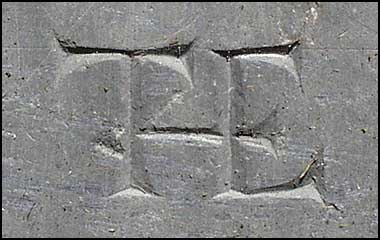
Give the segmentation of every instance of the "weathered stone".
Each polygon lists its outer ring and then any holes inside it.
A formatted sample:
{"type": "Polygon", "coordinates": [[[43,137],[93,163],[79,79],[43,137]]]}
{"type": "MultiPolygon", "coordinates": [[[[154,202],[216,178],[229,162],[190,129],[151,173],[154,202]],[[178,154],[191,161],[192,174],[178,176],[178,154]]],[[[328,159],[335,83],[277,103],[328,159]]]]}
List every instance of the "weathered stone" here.
{"type": "Polygon", "coordinates": [[[226,99],[224,97],[227,90],[227,82],[229,78],[228,72],[219,69],[224,68],[226,63],[223,59],[216,55],[207,51],[197,50],[191,50],[186,55],[180,58],[165,56],[148,55],[137,59],[133,64],[133,84],[136,90],[133,99],[133,105],[132,109],[137,128],[141,131],[157,128],[202,129],[208,129],[209,131],[221,134],[222,130],[223,113],[227,110],[225,106],[226,99]]]}
{"type": "MultiPolygon", "coordinates": [[[[231,59],[232,79],[234,89],[232,94],[231,125],[231,133],[235,136],[232,142],[232,158],[235,183],[233,188],[240,191],[253,190],[285,183],[295,178],[302,172],[310,158],[305,156],[295,157],[291,152],[292,145],[288,141],[292,134],[290,129],[294,124],[294,115],[289,113],[296,107],[298,112],[304,112],[303,105],[302,86],[297,68],[292,58],[288,55],[272,54],[248,54],[231,59]]],[[[306,148],[308,141],[307,136],[303,139],[298,139],[297,145],[301,144],[306,148]]],[[[302,120],[297,119],[297,124],[303,124],[302,120]]],[[[300,149],[295,153],[300,153],[300,149]]]]}
{"type": "Polygon", "coordinates": [[[2,167],[2,237],[361,237],[378,237],[378,186],[377,182],[378,130],[378,45],[377,41],[378,3],[313,3],[6,3],[2,3],[2,167]],[[295,189],[280,189],[281,184],[295,179],[295,189]]]}
{"type": "Polygon", "coordinates": [[[54,91],[56,96],[57,112],[66,128],[62,134],[62,144],[73,142],[77,144],[65,147],[66,162],[70,167],[71,174],[65,186],[76,192],[85,194],[89,193],[102,196],[108,196],[128,187],[131,169],[130,164],[130,111],[129,106],[130,102],[129,77],[130,62],[128,58],[120,55],[91,55],[87,56],[69,56],[59,69],[59,74],[54,91]]]}
{"type": "Polygon", "coordinates": [[[222,175],[228,163],[224,157],[223,146],[223,138],[219,136],[209,136],[202,134],[145,134],[143,135],[138,135],[138,145],[134,145],[133,164],[132,162],[134,180],[135,184],[145,188],[147,192],[151,191],[169,199],[188,201],[194,199],[208,199],[223,191],[224,184],[222,175]]]}

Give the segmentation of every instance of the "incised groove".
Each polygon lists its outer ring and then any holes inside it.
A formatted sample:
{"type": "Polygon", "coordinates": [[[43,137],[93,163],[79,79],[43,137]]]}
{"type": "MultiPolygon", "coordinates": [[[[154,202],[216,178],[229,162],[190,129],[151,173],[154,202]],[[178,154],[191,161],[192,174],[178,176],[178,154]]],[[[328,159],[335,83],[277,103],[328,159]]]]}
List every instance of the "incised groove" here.
{"type": "Polygon", "coordinates": [[[244,48],[229,50],[218,50],[212,49],[213,52],[223,57],[228,61],[232,58],[236,56],[242,55],[253,54],[275,54],[286,55],[290,54],[290,52],[300,44],[300,40],[297,40],[292,43],[284,45],[270,46],[254,48],[244,48]]]}
{"type": "Polygon", "coordinates": [[[142,132],[162,133],[169,134],[202,134],[218,136],[223,136],[222,133],[221,133],[216,130],[212,128],[191,128],[183,127],[185,128],[175,127],[159,127],[153,126],[153,128],[150,132],[147,128],[140,128],[139,130],[142,132]]]}
{"type": "MultiPolygon", "coordinates": [[[[168,46],[157,48],[135,49],[106,48],[96,47],[86,47],[78,45],[75,41],[63,37],[55,34],[56,39],[63,50],[68,53],[75,54],[120,54],[127,55],[130,57],[142,56],[147,55],[163,55],[174,56],[178,58],[188,52],[189,49],[194,45],[195,39],[190,42],[186,44],[181,44],[175,43],[168,46]]],[[[300,44],[300,39],[286,45],[269,46],[254,48],[249,48],[251,47],[237,49],[227,50],[223,50],[211,49],[211,51],[227,59],[227,61],[236,56],[242,55],[253,54],[274,54],[287,55],[295,48],[300,44]]]]}
{"type": "MultiPolygon", "coordinates": [[[[168,46],[158,48],[136,49],[104,48],[79,46],[76,42],[69,39],[65,39],[56,35],[56,38],[61,48],[67,53],[80,55],[89,54],[118,54],[127,55],[132,58],[137,56],[154,55],[160,55],[171,56],[179,58],[190,50],[193,45],[194,40],[187,44],[172,44],[168,46]]],[[[287,182],[272,186],[255,189],[250,189],[246,186],[242,191],[243,194],[253,194],[267,192],[273,192],[296,189],[311,183],[314,183],[319,193],[324,192],[324,185],[322,184],[323,172],[323,147],[317,150],[317,157],[312,156],[312,159],[306,166],[299,175],[287,182]]],[[[270,135],[273,133],[267,130],[277,127],[274,120],[278,113],[277,107],[270,113],[268,117],[252,128],[243,127],[239,127],[234,135],[236,137],[242,136],[255,138],[261,137],[263,143],[259,143],[268,150],[276,157],[273,145],[270,135]]],[[[300,43],[299,39],[291,43],[283,45],[254,48],[244,48],[229,50],[218,50],[212,49],[211,51],[223,57],[228,61],[232,58],[240,55],[257,54],[268,54],[289,55],[300,43]]],[[[153,125],[151,128],[139,128],[139,133],[168,134],[183,134],[188,136],[191,134],[201,134],[215,136],[223,136],[223,134],[214,127],[157,127],[153,125]]],[[[108,154],[107,150],[112,150],[110,153],[122,159],[123,154],[126,150],[119,139],[108,132],[104,132],[94,140],[98,145],[98,150],[108,154]]],[[[153,187],[146,184],[138,183],[135,185],[131,183],[130,188],[146,194],[157,196],[162,196],[153,190],[153,187]]],[[[189,86],[193,88],[190,75],[181,65],[176,65],[178,72],[182,73],[189,82],[189,86]]],[[[163,60],[166,65],[170,65],[168,59],[162,59],[150,58],[149,60],[158,62],[163,60]]],[[[178,98],[173,98],[173,102],[178,98]]],[[[332,204],[327,204],[332,206],[337,207],[332,204]]],[[[294,68],[292,65],[288,68],[294,68]]],[[[252,144],[259,144],[254,142],[252,144]]]]}
{"type": "Polygon", "coordinates": [[[316,183],[318,192],[320,192],[318,188],[319,183],[315,180],[321,176],[323,168],[320,167],[323,166],[323,161],[321,153],[323,150],[323,148],[318,148],[317,152],[317,156],[312,155],[312,159],[298,176],[291,180],[287,182],[280,184],[272,186],[256,189],[244,189],[243,192],[245,194],[254,194],[264,192],[282,191],[286,190],[290,190],[304,186],[312,181],[316,183]]]}
{"type": "Polygon", "coordinates": [[[179,57],[183,55],[193,46],[194,40],[189,43],[185,44],[174,44],[167,46],[158,48],[136,49],[129,49],[111,48],[89,47],[79,46],[75,41],[61,37],[56,34],[56,38],[63,51],[73,54],[120,54],[127,55],[130,57],[142,56],[147,55],[167,55],[172,56],[179,57]]]}

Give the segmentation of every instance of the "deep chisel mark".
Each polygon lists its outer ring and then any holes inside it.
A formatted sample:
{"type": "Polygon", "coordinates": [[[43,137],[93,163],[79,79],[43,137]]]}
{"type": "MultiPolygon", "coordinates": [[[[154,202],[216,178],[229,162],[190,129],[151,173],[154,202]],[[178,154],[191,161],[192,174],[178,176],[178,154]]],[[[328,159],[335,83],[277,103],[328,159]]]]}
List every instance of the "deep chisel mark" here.
{"type": "Polygon", "coordinates": [[[25,218],[27,219],[25,220],[29,220],[29,218],[31,214],[31,213],[36,206],[37,204],[35,201],[29,210],[25,218]]]}
{"type": "Polygon", "coordinates": [[[192,46],[195,40],[194,40],[187,44],[175,44],[159,48],[135,49],[126,49],[110,48],[88,47],[78,46],[78,44],[74,41],[60,37],[56,33],[56,39],[63,50],[68,53],[75,54],[120,54],[127,55],[130,57],[142,56],[147,55],[165,55],[179,57],[185,54],[192,46]]]}
{"type": "Polygon", "coordinates": [[[223,134],[212,128],[191,128],[167,127],[157,127],[153,126],[153,129],[149,131],[149,129],[145,128],[140,128],[141,133],[142,132],[161,133],[180,134],[201,134],[219,136],[223,136],[223,134]]]}
{"type": "Polygon", "coordinates": [[[136,181],[135,185],[134,183],[130,184],[131,188],[137,189],[141,191],[145,194],[149,194],[155,196],[162,197],[162,195],[155,191],[153,188],[150,184],[143,183],[136,181]]]}
{"type": "Polygon", "coordinates": [[[212,49],[213,52],[227,59],[227,61],[236,56],[242,55],[253,54],[274,54],[287,55],[300,44],[300,40],[297,40],[292,43],[286,44],[287,45],[270,46],[255,48],[244,48],[229,50],[218,50],[212,49]]]}
{"type": "Polygon", "coordinates": [[[280,191],[296,189],[297,188],[303,186],[302,183],[305,176],[309,171],[310,167],[317,161],[315,160],[313,160],[307,165],[301,174],[297,177],[288,182],[272,186],[256,189],[251,190],[247,189],[242,192],[245,194],[255,194],[265,192],[269,192],[280,191]]]}
{"type": "Polygon", "coordinates": [[[269,138],[269,136],[279,134],[281,134],[281,131],[274,131],[270,133],[266,133],[266,131],[264,130],[260,130],[262,129],[258,127],[252,128],[246,128],[240,127],[242,128],[238,128],[237,132],[234,134],[232,135],[239,138],[240,137],[250,137],[255,138],[262,137],[269,138]]]}
{"type": "MultiPolygon", "coordinates": [[[[323,150],[318,150],[318,156],[313,158],[299,175],[295,178],[287,182],[280,184],[272,186],[256,189],[246,189],[242,192],[245,194],[253,194],[265,192],[270,192],[279,191],[290,190],[298,188],[303,186],[308,183],[307,182],[306,180],[312,179],[315,183],[313,176],[311,176],[310,172],[315,171],[323,171],[318,167],[320,166],[315,166],[323,163],[323,161],[320,157],[320,151],[322,151],[323,150]]],[[[319,176],[322,173],[318,173],[319,176]]]]}

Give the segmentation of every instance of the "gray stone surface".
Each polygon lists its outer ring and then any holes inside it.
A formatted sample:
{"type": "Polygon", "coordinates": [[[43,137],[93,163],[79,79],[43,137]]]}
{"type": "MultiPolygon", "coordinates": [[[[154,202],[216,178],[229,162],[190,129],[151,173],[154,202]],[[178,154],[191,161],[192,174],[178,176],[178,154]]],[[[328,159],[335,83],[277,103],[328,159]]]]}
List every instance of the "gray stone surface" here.
{"type": "Polygon", "coordinates": [[[319,3],[2,3],[2,237],[378,237],[378,3],[319,3]]]}

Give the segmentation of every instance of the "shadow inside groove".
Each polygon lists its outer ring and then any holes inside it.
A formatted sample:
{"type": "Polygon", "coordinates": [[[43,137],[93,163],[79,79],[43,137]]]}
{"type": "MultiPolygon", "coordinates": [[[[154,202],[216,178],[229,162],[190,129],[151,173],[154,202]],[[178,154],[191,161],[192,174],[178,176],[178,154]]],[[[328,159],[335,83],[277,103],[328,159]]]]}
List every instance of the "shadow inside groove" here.
{"type": "Polygon", "coordinates": [[[137,49],[120,49],[110,48],[88,47],[78,46],[75,42],[67,39],[63,39],[56,37],[57,40],[63,51],[73,54],[120,54],[127,55],[130,57],[149,55],[167,55],[172,56],[179,57],[185,54],[193,45],[194,40],[187,44],[175,44],[159,48],[137,49]]]}
{"type": "Polygon", "coordinates": [[[218,50],[212,49],[213,52],[227,59],[227,61],[232,58],[236,56],[250,54],[275,54],[286,55],[290,54],[290,52],[300,44],[300,40],[297,40],[292,43],[291,43],[284,45],[270,46],[255,48],[244,48],[229,50],[218,50]]]}

